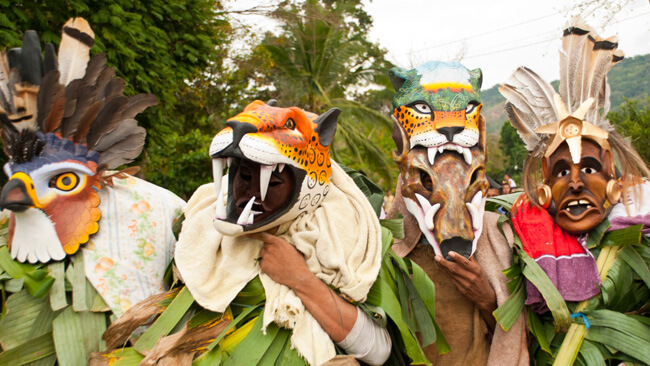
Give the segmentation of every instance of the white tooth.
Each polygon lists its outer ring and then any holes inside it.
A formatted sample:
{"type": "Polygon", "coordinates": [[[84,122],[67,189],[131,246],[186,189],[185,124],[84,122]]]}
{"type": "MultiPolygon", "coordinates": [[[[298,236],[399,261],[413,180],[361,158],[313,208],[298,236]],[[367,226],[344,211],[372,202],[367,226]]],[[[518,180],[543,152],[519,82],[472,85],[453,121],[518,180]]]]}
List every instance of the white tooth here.
{"type": "Polygon", "coordinates": [[[274,168],[274,166],[270,165],[260,165],[260,187],[261,201],[264,201],[266,196],[269,184],[270,178],[274,168]]]}
{"type": "Polygon", "coordinates": [[[444,145],[443,146],[439,146],[438,148],[438,152],[441,153],[443,152],[445,148],[444,145]]]}
{"type": "Polygon", "coordinates": [[[482,203],[483,197],[483,193],[481,192],[477,192],[472,199],[471,202],[475,207],[479,208],[482,203]]]}
{"type": "Polygon", "coordinates": [[[239,217],[237,221],[238,226],[239,225],[245,225],[248,223],[249,217],[251,213],[254,202],[256,197],[254,196],[253,196],[246,205],[239,217]]]}
{"type": "Polygon", "coordinates": [[[572,201],[568,203],[567,206],[575,206],[579,205],[579,201],[572,201]]]}
{"type": "Polygon", "coordinates": [[[233,159],[232,157],[228,157],[227,159],[226,157],[226,160],[228,168],[230,168],[230,167],[232,163],[233,159]]]}
{"type": "Polygon", "coordinates": [[[214,158],[212,159],[213,171],[213,176],[215,187],[216,194],[219,195],[221,192],[221,186],[223,173],[224,163],[224,159],[218,158],[214,158]]]}
{"type": "MultiPolygon", "coordinates": [[[[411,199],[405,197],[404,202],[409,212],[414,215],[418,223],[419,228],[423,234],[427,239],[432,246],[436,255],[442,255],[440,248],[432,233],[426,226],[424,222],[424,218],[421,209],[416,202],[411,199]]],[[[416,193],[416,197],[418,196],[416,193]]]]}
{"type": "Polygon", "coordinates": [[[588,205],[589,203],[589,201],[584,200],[580,200],[579,203],[582,204],[588,205]]]}
{"type": "Polygon", "coordinates": [[[462,153],[465,160],[468,165],[471,165],[472,160],[472,156],[470,148],[464,147],[462,153]]]}
{"type": "Polygon", "coordinates": [[[480,220],[479,215],[478,209],[472,204],[470,203],[466,203],[466,206],[468,209],[472,218],[472,225],[475,230],[478,226],[478,220],[480,220]]]}
{"type": "Polygon", "coordinates": [[[461,151],[463,150],[461,146],[460,145],[457,145],[453,146],[455,149],[457,153],[462,155],[463,152],[461,151]]]}
{"type": "Polygon", "coordinates": [[[431,165],[434,165],[435,159],[435,157],[437,153],[437,151],[435,147],[429,147],[428,150],[428,158],[431,165]]]}
{"type": "Polygon", "coordinates": [[[224,193],[220,192],[217,194],[216,213],[216,218],[221,220],[225,220],[227,216],[226,209],[224,202],[223,194],[224,193]]]}
{"type": "Polygon", "coordinates": [[[254,220],[254,218],[255,214],[253,213],[252,212],[249,216],[247,223],[249,225],[253,224],[254,220]]]}
{"type": "Polygon", "coordinates": [[[481,191],[477,192],[469,203],[465,203],[472,218],[472,223],[473,229],[477,230],[482,227],[482,214],[481,210],[483,199],[483,195],[481,191]]]}
{"type": "Polygon", "coordinates": [[[281,172],[283,171],[285,167],[285,163],[278,163],[277,165],[278,169],[277,167],[279,173],[283,173],[281,172]]]}
{"type": "Polygon", "coordinates": [[[427,212],[431,209],[431,204],[426,198],[421,195],[417,193],[415,195],[419,203],[422,210],[423,214],[427,212]]]}
{"type": "Polygon", "coordinates": [[[434,231],[434,224],[433,219],[436,213],[439,209],[440,208],[440,204],[438,203],[434,205],[433,205],[426,214],[424,218],[425,223],[427,227],[430,231],[434,231]]]}

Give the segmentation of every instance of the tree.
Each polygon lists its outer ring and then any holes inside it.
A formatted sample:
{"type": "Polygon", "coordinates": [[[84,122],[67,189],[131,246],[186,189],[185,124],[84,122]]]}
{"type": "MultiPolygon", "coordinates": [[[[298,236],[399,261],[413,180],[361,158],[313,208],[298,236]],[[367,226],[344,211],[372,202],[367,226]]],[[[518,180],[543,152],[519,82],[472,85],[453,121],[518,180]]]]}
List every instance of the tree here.
{"type": "MultiPolygon", "coordinates": [[[[33,29],[39,33],[43,42],[59,43],[62,26],[69,17],[83,17],[88,20],[95,33],[96,42],[90,53],[106,52],[108,64],[116,68],[117,75],[127,81],[126,94],[134,94],[144,92],[154,93],[159,101],[159,105],[148,110],[137,118],[148,131],[148,146],[158,148],[145,150],[146,162],[143,173],[154,182],[164,186],[172,180],[183,180],[187,176],[161,176],[158,171],[150,175],[146,165],[154,165],[163,161],[173,165],[177,161],[169,162],[154,153],[165,149],[176,148],[173,144],[189,132],[189,140],[193,139],[193,129],[197,127],[213,131],[211,118],[196,118],[212,101],[196,99],[205,96],[195,92],[188,82],[201,78],[207,67],[219,67],[225,55],[222,51],[230,40],[228,23],[220,10],[220,1],[201,0],[177,1],[172,2],[159,0],[137,1],[112,0],[102,1],[92,0],[88,1],[78,0],[44,2],[35,0],[15,1],[0,0],[0,45],[9,48],[20,45],[23,31],[33,29]]],[[[175,193],[183,195],[197,187],[188,187],[175,193]]],[[[209,158],[206,153],[204,170],[210,170],[209,158]]]]}
{"type": "Polygon", "coordinates": [[[390,159],[389,150],[382,150],[371,138],[381,137],[389,142],[392,124],[384,112],[369,107],[359,102],[361,93],[372,85],[389,88],[388,71],[391,65],[384,60],[384,51],[366,39],[371,20],[362,8],[359,0],[331,1],[308,0],[301,4],[284,1],[270,16],[281,23],[280,35],[267,34],[251,56],[240,60],[240,67],[249,70],[249,76],[263,97],[277,99],[281,106],[295,105],[317,113],[322,113],[333,107],[341,109],[336,140],[331,153],[335,159],[355,168],[362,168],[377,181],[383,178],[383,186],[390,187],[390,169],[393,165],[390,159]]]}
{"type": "Polygon", "coordinates": [[[501,148],[499,132],[497,132],[488,134],[487,141],[487,154],[488,158],[486,164],[486,174],[496,181],[501,182],[502,179],[508,167],[508,163],[501,148]]]}
{"type": "Polygon", "coordinates": [[[612,125],[616,126],[617,130],[623,135],[629,137],[633,146],[646,163],[650,162],[650,146],[648,143],[650,140],[650,97],[647,96],[643,99],[628,99],[616,110],[609,113],[607,117],[612,125]]]}
{"type": "Polygon", "coordinates": [[[521,170],[525,160],[529,154],[524,145],[515,128],[507,121],[505,121],[501,129],[501,137],[499,143],[505,159],[506,165],[503,173],[509,173],[514,180],[521,183],[521,170]]]}

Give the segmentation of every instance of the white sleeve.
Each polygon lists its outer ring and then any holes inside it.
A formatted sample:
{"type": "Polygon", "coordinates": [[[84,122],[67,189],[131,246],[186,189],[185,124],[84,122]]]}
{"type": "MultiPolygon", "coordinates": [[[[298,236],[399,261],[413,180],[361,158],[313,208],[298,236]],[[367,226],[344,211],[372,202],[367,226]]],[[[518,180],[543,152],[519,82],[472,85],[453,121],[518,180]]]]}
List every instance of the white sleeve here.
{"type": "Polygon", "coordinates": [[[390,355],[391,347],[391,340],[389,335],[387,329],[381,326],[371,319],[369,315],[362,311],[357,306],[357,318],[353,327],[345,339],[336,344],[345,350],[347,354],[352,355],[359,360],[371,365],[380,365],[384,364],[390,355]]]}

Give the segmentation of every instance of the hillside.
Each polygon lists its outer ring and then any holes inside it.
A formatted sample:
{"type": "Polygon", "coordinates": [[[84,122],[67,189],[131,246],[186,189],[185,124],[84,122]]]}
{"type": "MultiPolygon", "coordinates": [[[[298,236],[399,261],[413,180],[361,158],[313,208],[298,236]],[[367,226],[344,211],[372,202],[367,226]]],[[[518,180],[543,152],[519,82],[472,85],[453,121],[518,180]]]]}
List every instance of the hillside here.
{"type": "MultiPolygon", "coordinates": [[[[615,66],[609,73],[609,82],[611,89],[611,101],[612,109],[616,109],[620,104],[624,102],[624,98],[634,99],[641,98],[650,95],[650,54],[646,54],[624,59],[621,63],[615,66]]],[[[482,112],[487,121],[487,130],[488,134],[500,131],[503,123],[507,118],[503,109],[505,100],[498,91],[498,85],[481,92],[481,99],[484,106],[482,112]]],[[[559,83],[557,80],[551,83],[556,89],[559,83]]]]}

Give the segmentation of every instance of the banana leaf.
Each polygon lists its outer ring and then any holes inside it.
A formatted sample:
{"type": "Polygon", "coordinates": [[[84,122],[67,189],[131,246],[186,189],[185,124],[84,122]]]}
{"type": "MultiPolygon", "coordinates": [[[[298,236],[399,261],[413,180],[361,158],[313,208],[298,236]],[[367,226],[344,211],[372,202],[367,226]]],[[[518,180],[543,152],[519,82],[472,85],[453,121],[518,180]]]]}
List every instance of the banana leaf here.
{"type": "Polygon", "coordinates": [[[644,225],[636,225],[628,227],[609,232],[604,235],[600,245],[612,245],[610,246],[629,245],[640,244],[642,236],[641,230],[644,225]]]}
{"type": "Polygon", "coordinates": [[[125,348],[120,348],[108,353],[95,353],[91,356],[91,360],[90,364],[94,366],[138,366],[144,357],[132,347],[127,347],[125,348]]]}
{"type": "Polygon", "coordinates": [[[84,365],[88,360],[90,355],[87,351],[85,345],[83,326],[81,320],[73,309],[74,308],[68,307],[53,321],[53,330],[52,334],[54,341],[57,357],[61,366],[72,365],[84,365]]]}
{"type": "Polygon", "coordinates": [[[606,364],[605,359],[602,354],[599,348],[593,343],[587,340],[584,340],[579,352],[580,357],[584,360],[585,365],[594,366],[605,366],[606,364]]]}
{"type": "Polygon", "coordinates": [[[25,289],[8,297],[6,303],[7,313],[0,322],[0,344],[5,351],[19,346],[28,340],[32,331],[32,327],[38,318],[40,313],[44,311],[49,305],[46,298],[37,298],[30,295],[25,289]]]}
{"type": "Polygon", "coordinates": [[[619,255],[634,271],[646,285],[646,286],[650,288],[650,270],[648,267],[648,265],[637,251],[636,248],[638,246],[625,246],[619,253],[619,255]]]}
{"type": "Polygon", "coordinates": [[[257,363],[261,359],[272,344],[280,329],[274,324],[270,324],[266,330],[266,335],[262,333],[263,317],[259,316],[248,335],[231,354],[229,359],[224,362],[224,366],[245,365],[252,365],[257,363]]]}
{"type": "Polygon", "coordinates": [[[168,307],[152,325],[147,330],[138,340],[134,346],[135,350],[142,353],[147,350],[151,350],[159,339],[171,332],[194,302],[193,298],[185,286],[172,301],[168,307]]]}
{"type": "Polygon", "coordinates": [[[15,366],[24,365],[38,360],[54,354],[55,350],[52,333],[47,333],[39,337],[30,340],[22,344],[18,347],[7,350],[0,354],[0,366],[15,366]]]}
{"type": "Polygon", "coordinates": [[[555,323],[556,330],[566,329],[570,322],[570,313],[565,302],[551,281],[541,267],[530,257],[526,254],[518,237],[515,237],[515,243],[519,249],[518,254],[524,265],[522,272],[526,278],[534,284],[540,292],[553,316],[555,323]]]}
{"type": "Polygon", "coordinates": [[[492,313],[498,323],[504,331],[508,331],[518,318],[524,308],[526,296],[525,282],[521,275],[515,280],[508,283],[510,284],[515,284],[514,288],[509,290],[511,294],[505,302],[492,313]]]}

